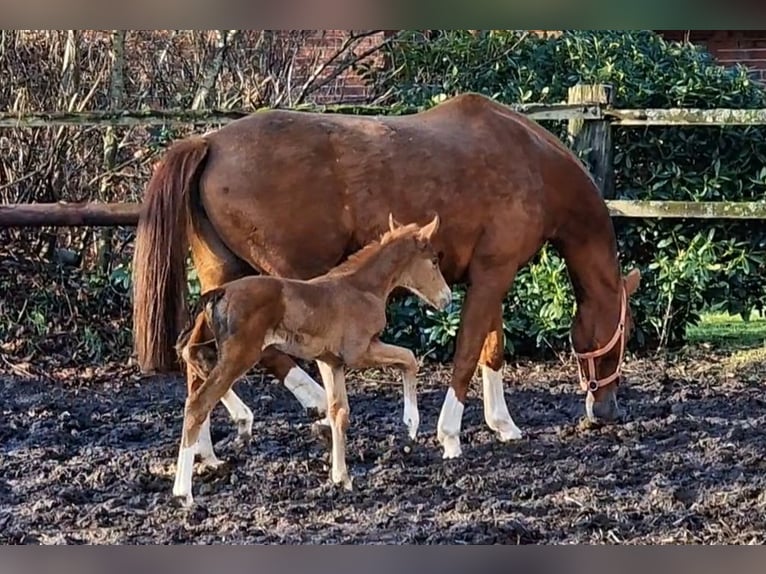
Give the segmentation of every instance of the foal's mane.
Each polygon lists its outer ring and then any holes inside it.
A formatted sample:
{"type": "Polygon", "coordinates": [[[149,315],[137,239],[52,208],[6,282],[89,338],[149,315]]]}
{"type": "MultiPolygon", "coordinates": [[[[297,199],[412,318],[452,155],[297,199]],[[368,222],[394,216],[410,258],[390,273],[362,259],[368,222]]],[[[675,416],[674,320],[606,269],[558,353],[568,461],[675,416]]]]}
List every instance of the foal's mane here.
{"type": "Polygon", "coordinates": [[[362,248],[354,253],[348,256],[346,260],[330,270],[326,275],[327,276],[349,273],[358,269],[375,255],[386,245],[395,240],[414,233],[418,228],[417,224],[413,223],[401,226],[393,230],[388,230],[384,233],[376,240],[371,241],[362,248]]]}

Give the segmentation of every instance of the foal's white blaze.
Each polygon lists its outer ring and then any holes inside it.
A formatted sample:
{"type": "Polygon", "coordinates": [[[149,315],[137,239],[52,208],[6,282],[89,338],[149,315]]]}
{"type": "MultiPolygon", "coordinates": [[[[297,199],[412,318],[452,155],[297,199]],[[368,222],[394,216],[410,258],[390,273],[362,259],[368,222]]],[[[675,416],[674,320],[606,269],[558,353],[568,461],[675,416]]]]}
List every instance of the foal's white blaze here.
{"type": "Polygon", "coordinates": [[[483,388],[483,398],[485,421],[491,429],[499,433],[499,438],[503,442],[522,438],[522,433],[510,416],[503,389],[502,372],[494,370],[486,365],[481,365],[483,388]]]}
{"type": "Polygon", "coordinates": [[[176,474],[173,489],[173,496],[183,499],[184,506],[189,506],[193,503],[192,490],[192,480],[195,450],[196,446],[192,445],[188,447],[183,446],[184,440],[182,439],[177,462],[176,474]]]}
{"type": "Polygon", "coordinates": [[[221,399],[221,401],[229,413],[233,421],[237,424],[239,437],[250,437],[252,434],[252,428],[254,417],[250,408],[230,389],[224,395],[221,399]]]}
{"type": "Polygon", "coordinates": [[[437,431],[437,438],[444,448],[443,459],[457,458],[461,455],[460,439],[459,437],[462,421],[464,406],[457,398],[453,389],[450,387],[447,392],[439,417],[437,431]]]}

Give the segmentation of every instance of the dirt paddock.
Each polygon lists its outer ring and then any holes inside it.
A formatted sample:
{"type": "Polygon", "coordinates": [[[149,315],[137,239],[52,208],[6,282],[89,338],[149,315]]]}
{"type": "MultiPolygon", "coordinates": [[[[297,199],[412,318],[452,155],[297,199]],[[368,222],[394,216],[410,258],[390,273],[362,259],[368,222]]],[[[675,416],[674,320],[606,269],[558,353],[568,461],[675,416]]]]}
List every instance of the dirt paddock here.
{"type": "Polygon", "coordinates": [[[762,366],[730,368],[714,356],[702,354],[665,366],[650,360],[627,363],[628,384],[620,392],[626,420],[619,426],[584,430],[577,425],[583,410],[583,398],[574,382],[574,365],[530,363],[506,367],[506,393],[512,415],[526,436],[518,443],[500,444],[484,424],[478,383],[475,379],[463,423],[463,459],[443,462],[434,432],[449,371],[430,367],[420,374],[421,434],[411,453],[403,452],[402,398],[398,377],[377,372],[354,373],[348,379],[352,416],[347,455],[356,490],[350,493],[329,486],[325,444],[310,434],[310,420],[287,390],[256,373],[234,387],[255,413],[254,442],[243,449],[234,439],[235,430],[220,404],[214,412],[212,430],[218,456],[229,462],[223,470],[194,477],[195,508],[188,511],[172,505],[170,496],[182,415],[183,383],[180,377],[140,381],[130,369],[64,370],[42,377],[8,372],[0,376],[0,543],[148,543],[766,543],[766,455],[764,378],[762,366]]]}

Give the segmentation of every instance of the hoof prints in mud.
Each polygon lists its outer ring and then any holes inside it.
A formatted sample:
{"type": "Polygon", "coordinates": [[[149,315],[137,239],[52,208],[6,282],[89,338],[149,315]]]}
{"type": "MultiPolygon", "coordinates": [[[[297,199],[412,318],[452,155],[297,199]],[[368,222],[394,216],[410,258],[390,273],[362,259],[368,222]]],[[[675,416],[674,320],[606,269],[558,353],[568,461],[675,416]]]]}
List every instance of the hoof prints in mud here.
{"type": "Polygon", "coordinates": [[[212,430],[218,456],[228,464],[194,477],[195,507],[186,511],[173,503],[171,491],[180,430],[184,385],[180,379],[149,380],[139,385],[128,377],[111,382],[48,382],[9,377],[0,378],[3,423],[0,427],[0,543],[298,543],[395,543],[720,542],[764,542],[766,465],[763,431],[766,413],[759,373],[726,378],[704,371],[677,378],[652,373],[653,364],[632,364],[630,381],[619,397],[628,417],[624,424],[582,431],[577,424],[583,405],[572,372],[538,367],[506,369],[506,395],[512,415],[525,434],[520,441],[501,444],[484,423],[480,395],[472,393],[463,418],[462,459],[443,461],[434,433],[448,371],[422,372],[419,396],[422,423],[418,440],[405,452],[401,389],[397,376],[380,383],[348,376],[352,415],[347,458],[355,484],[350,494],[329,484],[327,445],[311,431],[311,421],[288,391],[259,377],[238,383],[236,389],[255,414],[253,442],[244,447],[235,440],[236,430],[220,405],[214,412],[212,430]]]}

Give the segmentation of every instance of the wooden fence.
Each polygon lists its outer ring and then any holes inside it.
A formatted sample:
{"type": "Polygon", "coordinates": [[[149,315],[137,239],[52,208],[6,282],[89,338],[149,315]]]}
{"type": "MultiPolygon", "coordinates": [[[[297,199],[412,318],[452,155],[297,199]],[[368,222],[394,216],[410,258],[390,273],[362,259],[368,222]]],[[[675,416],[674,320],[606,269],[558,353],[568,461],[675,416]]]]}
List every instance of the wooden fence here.
{"type": "MultiPolygon", "coordinates": [[[[699,202],[614,200],[612,126],[641,126],[702,125],[709,126],[766,125],[766,109],[615,109],[612,105],[612,88],[605,85],[577,85],[569,89],[569,102],[560,104],[516,104],[513,108],[537,121],[550,120],[567,121],[569,133],[573,136],[575,149],[583,152],[610,211],[614,217],[642,218],[683,218],[766,219],[766,202],[699,202]]],[[[137,111],[54,112],[22,114],[0,113],[0,128],[33,128],[57,126],[79,126],[222,125],[253,112],[242,110],[146,110],[137,111]]],[[[137,224],[141,204],[133,203],[60,203],[0,204],[0,227],[81,226],[127,226],[137,224]]],[[[298,109],[332,112],[350,112],[369,115],[391,113],[391,108],[362,106],[303,107],[298,109]]],[[[416,109],[398,108],[396,113],[413,113],[416,109]]]]}

